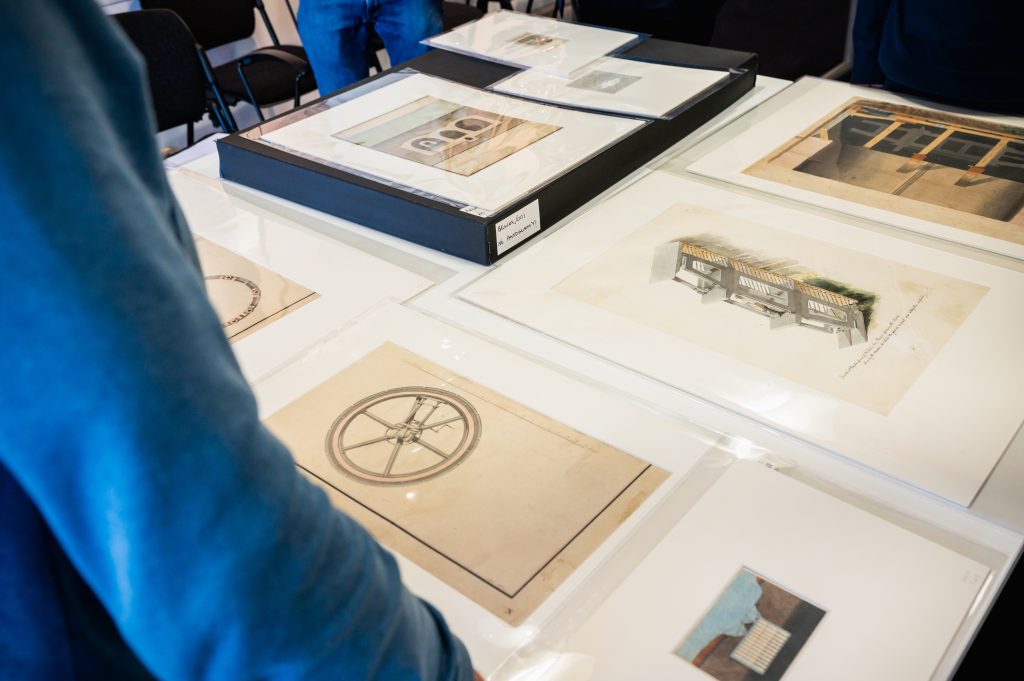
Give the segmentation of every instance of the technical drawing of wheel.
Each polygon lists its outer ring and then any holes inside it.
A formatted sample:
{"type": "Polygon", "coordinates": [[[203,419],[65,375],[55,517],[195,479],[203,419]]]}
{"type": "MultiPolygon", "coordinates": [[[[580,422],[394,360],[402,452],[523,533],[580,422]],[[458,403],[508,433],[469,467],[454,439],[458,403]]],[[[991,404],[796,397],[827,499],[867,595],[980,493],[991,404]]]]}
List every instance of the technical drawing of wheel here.
{"type": "Polygon", "coordinates": [[[378,484],[393,485],[420,481],[440,475],[463,461],[476,448],[481,432],[481,421],[476,409],[465,399],[449,391],[426,387],[402,387],[381,392],[362,399],[344,411],[335,421],[327,437],[326,450],[331,462],[343,473],[361,480],[378,484]]]}
{"type": "Polygon", "coordinates": [[[250,315],[259,306],[262,295],[261,289],[255,282],[240,276],[224,274],[217,274],[204,277],[210,299],[222,320],[222,327],[226,328],[241,321],[250,315]]]}

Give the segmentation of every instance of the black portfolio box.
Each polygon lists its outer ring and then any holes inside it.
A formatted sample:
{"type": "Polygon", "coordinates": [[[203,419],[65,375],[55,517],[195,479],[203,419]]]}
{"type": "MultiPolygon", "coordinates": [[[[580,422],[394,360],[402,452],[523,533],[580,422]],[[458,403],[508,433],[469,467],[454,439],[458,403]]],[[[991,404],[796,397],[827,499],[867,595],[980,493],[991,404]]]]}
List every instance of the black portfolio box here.
{"type": "MultiPolygon", "coordinates": [[[[754,86],[758,59],[754,54],[648,39],[619,56],[674,65],[728,70],[728,76],[674,113],[671,118],[656,119],[493,215],[483,215],[358,174],[350,172],[259,142],[258,138],[282,116],[217,141],[221,173],[224,178],[447,253],[488,265],[521,245],[686,136],[733,103],[754,86]]],[[[516,68],[437,49],[399,66],[482,89],[517,72],[516,68]]],[[[315,107],[323,98],[302,107],[315,107]]],[[[347,89],[365,86],[366,80],[347,89]]],[[[295,116],[295,110],[282,115],[295,116]]]]}

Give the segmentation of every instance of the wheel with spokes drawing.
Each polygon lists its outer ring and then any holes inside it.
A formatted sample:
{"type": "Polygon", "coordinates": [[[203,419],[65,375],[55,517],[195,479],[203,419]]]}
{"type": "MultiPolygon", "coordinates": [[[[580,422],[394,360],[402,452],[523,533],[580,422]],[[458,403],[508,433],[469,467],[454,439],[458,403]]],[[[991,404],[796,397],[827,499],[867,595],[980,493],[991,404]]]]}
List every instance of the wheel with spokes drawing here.
{"type": "Polygon", "coordinates": [[[331,462],[343,473],[363,481],[387,485],[394,485],[420,481],[440,475],[460,463],[476,448],[481,432],[481,420],[476,410],[467,400],[449,391],[426,387],[403,387],[380,392],[365,398],[348,408],[335,420],[327,437],[326,450],[331,462]]]}

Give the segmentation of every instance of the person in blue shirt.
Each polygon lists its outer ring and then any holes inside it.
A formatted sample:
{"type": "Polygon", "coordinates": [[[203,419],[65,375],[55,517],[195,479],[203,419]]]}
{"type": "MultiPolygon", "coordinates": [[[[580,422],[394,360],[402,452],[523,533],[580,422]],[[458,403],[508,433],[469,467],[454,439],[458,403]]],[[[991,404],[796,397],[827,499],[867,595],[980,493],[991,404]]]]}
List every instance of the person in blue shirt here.
{"type": "Polygon", "coordinates": [[[169,190],[156,146],[141,62],[92,0],[4,1],[0,61],[6,65],[0,109],[0,580],[0,680],[410,679],[464,681],[474,678],[469,656],[437,611],[403,589],[395,562],[357,523],[331,508],[323,493],[301,478],[285,449],[260,423],[252,393],[241,375],[205,293],[189,231],[169,190]]]}
{"type": "Polygon", "coordinates": [[[1020,34],[1024,16],[1024,3],[1019,0],[989,0],[985,2],[965,2],[961,0],[858,0],[853,29],[853,66],[851,81],[976,109],[1024,114],[1024,70],[1020,63],[1020,34]]]}
{"type": "Polygon", "coordinates": [[[320,94],[324,95],[366,78],[370,67],[368,45],[371,28],[381,38],[392,64],[399,64],[422,54],[429,48],[419,42],[442,31],[442,0],[301,0],[297,14],[298,30],[317,79],[320,94]]]}

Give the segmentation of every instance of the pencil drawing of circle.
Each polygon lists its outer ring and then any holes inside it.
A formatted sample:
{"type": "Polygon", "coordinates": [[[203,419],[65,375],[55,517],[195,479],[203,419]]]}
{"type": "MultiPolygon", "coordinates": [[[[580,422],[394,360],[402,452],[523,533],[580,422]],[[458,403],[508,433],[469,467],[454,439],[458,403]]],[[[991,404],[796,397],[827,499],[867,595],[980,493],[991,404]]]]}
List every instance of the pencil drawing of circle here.
{"type": "Polygon", "coordinates": [[[259,306],[262,295],[261,290],[257,284],[250,280],[236,275],[212,275],[204,277],[209,296],[222,320],[222,327],[226,328],[241,321],[247,317],[259,306]]]}
{"type": "Polygon", "coordinates": [[[334,422],[327,436],[326,448],[329,459],[341,472],[363,481],[385,485],[395,485],[421,481],[440,475],[462,462],[476,448],[481,432],[481,422],[478,412],[467,400],[449,391],[426,387],[403,387],[388,390],[366,397],[345,410],[334,422]]]}

